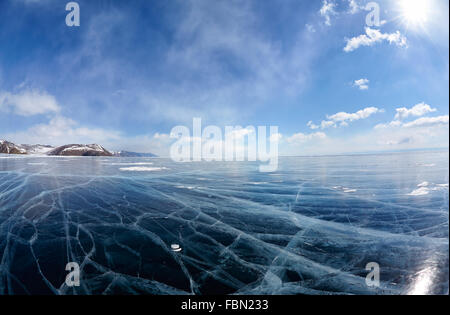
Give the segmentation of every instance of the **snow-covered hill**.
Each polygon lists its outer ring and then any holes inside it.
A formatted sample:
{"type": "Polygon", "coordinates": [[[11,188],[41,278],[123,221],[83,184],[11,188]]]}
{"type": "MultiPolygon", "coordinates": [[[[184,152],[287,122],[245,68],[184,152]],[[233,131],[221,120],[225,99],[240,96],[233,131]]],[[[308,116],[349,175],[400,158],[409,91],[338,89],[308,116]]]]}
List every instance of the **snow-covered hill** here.
{"type": "Polygon", "coordinates": [[[7,154],[27,154],[27,150],[13,143],[9,142],[5,140],[0,140],[0,153],[7,154]]]}
{"type": "Polygon", "coordinates": [[[23,144],[25,145],[20,145],[18,146],[26,150],[27,154],[40,155],[44,155],[46,154],[55,148],[55,147],[48,145],[39,145],[41,144],[33,145],[29,145],[23,144]]]}
{"type": "Polygon", "coordinates": [[[57,156],[112,156],[112,154],[100,145],[96,144],[91,144],[87,145],[81,144],[71,144],[62,146],[56,148],[47,153],[48,155],[57,156]]]}
{"type": "Polygon", "coordinates": [[[65,156],[103,156],[126,157],[156,157],[156,155],[149,153],[140,153],[124,151],[110,152],[100,145],[96,144],[70,144],[57,147],[46,145],[37,144],[33,145],[23,144],[19,145],[5,140],[0,140],[0,154],[12,154],[35,155],[65,156]]]}

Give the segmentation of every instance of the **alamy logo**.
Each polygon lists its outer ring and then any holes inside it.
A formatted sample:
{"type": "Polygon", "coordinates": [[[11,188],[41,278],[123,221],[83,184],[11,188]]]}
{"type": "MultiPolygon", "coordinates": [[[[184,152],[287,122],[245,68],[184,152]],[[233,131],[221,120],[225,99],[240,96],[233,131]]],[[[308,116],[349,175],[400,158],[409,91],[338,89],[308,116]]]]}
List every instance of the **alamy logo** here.
{"type": "Polygon", "coordinates": [[[79,27],[80,25],[80,8],[78,3],[76,2],[68,2],[66,6],[66,11],[70,11],[66,16],[66,25],[70,27],[74,26],[79,27]]]}
{"type": "Polygon", "coordinates": [[[374,262],[371,262],[366,265],[366,271],[370,271],[368,275],[366,277],[366,285],[370,287],[379,287],[380,285],[380,268],[379,264],[374,262]]]}
{"type": "Polygon", "coordinates": [[[370,27],[378,27],[381,25],[380,20],[380,7],[378,3],[374,2],[368,2],[365,8],[366,11],[370,11],[370,12],[366,17],[366,25],[370,27]]]}
{"type": "Polygon", "coordinates": [[[69,262],[66,266],[66,271],[70,271],[70,272],[66,277],[65,282],[68,287],[80,286],[80,268],[78,263],[74,262],[69,262]]]}
{"type": "Polygon", "coordinates": [[[245,128],[238,126],[226,126],[224,132],[217,126],[207,126],[202,130],[201,118],[193,118],[193,135],[187,126],[177,126],[172,129],[170,136],[178,140],[170,147],[170,156],[173,161],[178,162],[222,161],[245,161],[254,162],[259,161],[263,163],[259,167],[260,172],[273,172],[277,170],[278,166],[278,144],[280,136],[277,126],[269,126],[270,135],[267,135],[267,126],[248,126],[245,128]]]}

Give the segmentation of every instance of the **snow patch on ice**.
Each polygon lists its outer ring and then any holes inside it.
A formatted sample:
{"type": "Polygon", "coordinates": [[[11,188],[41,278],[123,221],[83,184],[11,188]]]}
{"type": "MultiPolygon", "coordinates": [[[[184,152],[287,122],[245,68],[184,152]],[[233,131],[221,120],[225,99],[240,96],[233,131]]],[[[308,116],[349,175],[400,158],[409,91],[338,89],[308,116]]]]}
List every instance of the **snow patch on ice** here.
{"type": "Polygon", "coordinates": [[[187,186],[181,185],[177,185],[176,188],[188,189],[191,190],[196,188],[193,186],[187,186]]]}
{"type": "Polygon", "coordinates": [[[443,190],[448,189],[448,184],[430,184],[430,183],[426,181],[417,185],[418,189],[413,190],[412,192],[407,195],[412,196],[421,196],[429,194],[430,191],[439,191],[443,190]]]}
{"type": "Polygon", "coordinates": [[[429,194],[430,190],[429,188],[425,187],[421,187],[417,189],[412,191],[412,192],[407,195],[411,196],[421,196],[429,194]]]}
{"type": "Polygon", "coordinates": [[[119,162],[121,163],[101,163],[104,165],[151,165],[155,164],[151,162],[133,162],[135,163],[131,162],[129,163],[123,162],[119,162]]]}
{"type": "Polygon", "coordinates": [[[336,190],[340,190],[344,192],[345,193],[352,193],[357,192],[357,189],[348,188],[340,186],[333,186],[332,188],[336,190]]]}
{"type": "Polygon", "coordinates": [[[120,171],[126,171],[143,172],[158,171],[162,170],[166,170],[168,168],[162,167],[122,167],[124,168],[119,168],[120,171]]]}

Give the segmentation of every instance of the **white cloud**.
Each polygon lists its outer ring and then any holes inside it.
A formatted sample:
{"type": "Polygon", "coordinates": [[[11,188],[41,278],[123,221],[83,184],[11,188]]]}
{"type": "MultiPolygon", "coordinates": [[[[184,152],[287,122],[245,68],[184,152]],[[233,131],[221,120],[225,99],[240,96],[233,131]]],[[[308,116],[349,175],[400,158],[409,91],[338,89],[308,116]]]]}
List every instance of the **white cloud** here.
{"type": "Polygon", "coordinates": [[[363,79],[356,80],[354,81],[353,86],[357,87],[361,90],[365,90],[369,89],[369,85],[368,85],[370,81],[368,79],[362,78],[363,79]]]}
{"type": "Polygon", "coordinates": [[[289,95],[295,95],[301,92],[306,84],[310,67],[310,61],[316,58],[315,47],[319,44],[311,34],[300,27],[292,33],[293,45],[287,50],[281,49],[278,41],[272,40],[258,30],[260,16],[254,11],[249,3],[241,3],[230,1],[221,2],[201,1],[185,1],[186,9],[175,29],[174,40],[166,56],[168,73],[178,73],[171,81],[176,83],[167,83],[160,89],[138,91],[141,107],[152,107],[148,116],[173,123],[184,123],[196,117],[208,118],[211,123],[224,125],[240,121],[245,115],[249,116],[257,108],[263,105],[266,99],[271,97],[271,91],[279,90],[289,95]],[[238,75],[228,70],[235,67],[240,70],[238,75]],[[230,64],[224,65],[224,55],[230,64]],[[199,79],[193,82],[192,75],[199,79]],[[310,49],[304,49],[305,43],[310,49]]]}
{"type": "Polygon", "coordinates": [[[429,105],[422,102],[422,103],[416,105],[410,109],[404,107],[396,109],[397,113],[395,116],[396,121],[397,120],[402,120],[410,116],[415,116],[417,117],[422,116],[428,113],[435,112],[436,112],[436,109],[430,107],[429,105]]]}
{"type": "Polygon", "coordinates": [[[295,144],[302,143],[313,140],[317,140],[324,139],[326,138],[326,134],[322,132],[315,132],[317,133],[306,134],[302,133],[298,133],[291,136],[292,137],[287,138],[287,142],[291,144],[295,144]]]}
{"type": "Polygon", "coordinates": [[[319,128],[324,129],[332,127],[337,127],[338,123],[342,127],[348,126],[348,123],[354,121],[369,118],[371,115],[382,112],[385,110],[374,107],[368,107],[354,113],[340,112],[333,115],[327,115],[327,120],[323,120],[319,126],[310,121],[307,124],[307,126],[314,130],[319,129],[319,128]]]}
{"type": "Polygon", "coordinates": [[[169,139],[171,139],[169,134],[159,133],[158,132],[154,134],[153,138],[156,139],[166,141],[172,141],[169,139]]]}
{"type": "Polygon", "coordinates": [[[328,121],[324,120],[319,124],[321,125],[317,125],[315,124],[311,121],[310,120],[307,124],[307,126],[311,128],[310,129],[314,130],[321,129],[325,129],[331,127],[336,127],[336,123],[333,121],[328,121]]]}
{"type": "Polygon", "coordinates": [[[283,137],[284,136],[280,133],[275,133],[270,136],[270,141],[281,141],[281,140],[283,137]]]}
{"type": "Polygon", "coordinates": [[[390,147],[396,149],[411,149],[434,148],[441,148],[448,147],[448,116],[441,116],[443,117],[427,118],[421,118],[410,123],[403,123],[399,121],[395,121],[382,127],[384,128],[376,128],[371,137],[373,140],[375,145],[385,149],[390,147]],[[412,133],[411,128],[415,128],[412,133]]]}
{"type": "Polygon", "coordinates": [[[449,124],[449,115],[442,115],[444,116],[430,117],[425,117],[419,118],[410,122],[405,123],[399,120],[395,120],[388,123],[375,125],[374,129],[381,130],[379,129],[398,128],[404,128],[425,127],[429,127],[444,126],[449,124]]]}
{"type": "Polygon", "coordinates": [[[383,33],[378,30],[367,27],[365,29],[366,34],[363,34],[346,40],[346,45],[344,48],[344,52],[350,52],[355,50],[362,46],[372,46],[375,44],[385,41],[389,42],[390,44],[394,44],[400,47],[407,47],[407,40],[405,36],[403,36],[398,30],[394,33],[383,33]]]}
{"type": "Polygon", "coordinates": [[[100,144],[108,150],[113,151],[125,150],[134,152],[153,153],[162,156],[168,156],[170,146],[174,140],[170,138],[170,135],[163,133],[157,133],[153,135],[144,135],[129,137],[124,136],[118,131],[89,126],[85,126],[69,118],[61,116],[56,116],[48,121],[47,123],[35,125],[26,130],[14,133],[4,134],[1,137],[18,144],[48,144],[56,146],[73,143],[87,144],[94,143],[100,144]]]}
{"type": "Polygon", "coordinates": [[[444,125],[448,125],[449,123],[449,117],[450,116],[446,115],[445,116],[431,117],[426,117],[420,118],[411,122],[403,124],[403,127],[407,128],[416,127],[426,127],[444,125]]]}
{"type": "Polygon", "coordinates": [[[330,116],[327,116],[327,118],[333,121],[338,122],[356,121],[357,120],[365,119],[376,113],[383,112],[383,110],[375,107],[368,107],[353,113],[340,112],[330,116]]]}
{"type": "Polygon", "coordinates": [[[376,129],[385,129],[391,127],[397,127],[402,125],[401,121],[395,120],[388,123],[382,124],[378,124],[373,128],[376,129]]]}
{"type": "Polygon", "coordinates": [[[244,128],[242,128],[234,129],[227,134],[228,135],[232,137],[232,138],[236,140],[240,140],[251,134],[253,134],[255,133],[255,129],[248,127],[244,128]]]}
{"type": "Polygon", "coordinates": [[[313,121],[309,121],[307,124],[307,126],[311,128],[313,130],[319,129],[321,127],[319,126],[314,124],[313,121]]]}
{"type": "Polygon", "coordinates": [[[405,107],[399,108],[396,109],[396,114],[394,120],[388,123],[379,124],[374,127],[374,129],[382,129],[402,127],[402,128],[421,127],[427,127],[440,126],[448,124],[448,118],[449,116],[427,117],[420,118],[413,121],[407,122],[403,122],[403,120],[409,117],[419,117],[438,110],[434,108],[423,102],[416,105],[409,109],[405,107]]]}
{"type": "MultiPolygon", "coordinates": [[[[277,39],[269,36],[258,27],[264,20],[264,15],[256,11],[249,2],[221,1],[181,1],[180,15],[167,21],[173,30],[173,39],[168,43],[161,37],[154,38],[163,49],[158,51],[158,62],[141,60],[137,63],[148,66],[135,68],[136,62],[124,63],[118,54],[111,52],[110,43],[118,40],[129,43],[135,40],[132,35],[137,25],[133,15],[113,7],[86,21],[80,47],[75,50],[69,50],[58,58],[66,73],[76,73],[78,85],[72,88],[72,82],[64,82],[74,94],[63,107],[80,108],[85,113],[92,112],[92,103],[102,103],[109,108],[96,116],[106,125],[113,119],[117,122],[124,120],[163,126],[169,128],[177,124],[189,124],[193,117],[201,117],[216,125],[245,123],[257,109],[268,105],[274,96],[273,91],[279,91],[289,97],[300,94],[309,84],[308,80],[312,65],[311,61],[318,58],[317,51],[322,44],[303,27],[305,23],[292,16],[296,26],[291,31],[292,46],[283,47],[277,39]],[[146,67],[157,67],[164,75],[160,78],[147,74],[146,67]],[[127,91],[118,95],[111,94],[111,89],[127,91]]],[[[137,58],[145,58],[148,42],[130,53],[137,58]]]]}
{"type": "Polygon", "coordinates": [[[118,132],[99,128],[82,126],[73,120],[62,116],[55,116],[48,123],[35,125],[24,131],[5,135],[5,138],[19,144],[27,143],[30,144],[42,144],[61,145],[71,143],[97,143],[102,144],[109,141],[119,139],[120,135],[118,132]]]}
{"type": "Polygon", "coordinates": [[[435,125],[424,125],[421,123],[413,129],[409,128],[394,127],[387,129],[374,129],[357,132],[344,136],[333,136],[327,135],[324,139],[314,138],[314,141],[304,141],[312,137],[297,135],[298,140],[304,142],[292,142],[295,139],[291,139],[291,143],[287,142],[280,145],[280,154],[285,155],[320,155],[371,152],[380,152],[382,151],[441,148],[448,148],[449,138],[449,129],[448,124],[439,124],[437,121],[444,123],[448,121],[448,117],[435,120],[435,125]]]}
{"type": "Polygon", "coordinates": [[[60,107],[57,102],[54,96],[50,95],[46,91],[32,90],[24,90],[15,94],[10,92],[0,91],[0,110],[1,110],[23,116],[30,116],[49,113],[56,113],[60,111],[60,107]]]}
{"type": "Polygon", "coordinates": [[[335,4],[333,0],[323,0],[322,6],[319,12],[322,17],[324,17],[326,25],[331,26],[331,17],[332,15],[336,15],[336,13],[335,9],[337,5],[335,4]]]}
{"type": "MultiPolygon", "coordinates": [[[[336,136],[327,136],[323,133],[319,132],[308,134],[299,133],[291,136],[282,145],[280,149],[281,154],[286,155],[309,155],[336,154],[362,152],[421,149],[442,148],[448,148],[449,134],[449,114],[435,117],[421,117],[412,121],[406,122],[397,119],[390,122],[376,125],[373,129],[353,133],[344,137],[336,136]]],[[[376,113],[385,111],[374,107],[368,107],[353,113],[340,112],[330,116],[319,125],[315,124],[310,120],[307,125],[312,129],[324,129],[328,126],[334,127],[346,125],[350,122],[367,118],[376,113]]],[[[436,111],[425,104],[421,103],[408,110],[407,117],[413,117],[436,111]]]]}
{"type": "Polygon", "coordinates": [[[329,121],[323,120],[320,125],[321,129],[325,129],[331,127],[336,127],[336,123],[333,121],[329,121]]]}

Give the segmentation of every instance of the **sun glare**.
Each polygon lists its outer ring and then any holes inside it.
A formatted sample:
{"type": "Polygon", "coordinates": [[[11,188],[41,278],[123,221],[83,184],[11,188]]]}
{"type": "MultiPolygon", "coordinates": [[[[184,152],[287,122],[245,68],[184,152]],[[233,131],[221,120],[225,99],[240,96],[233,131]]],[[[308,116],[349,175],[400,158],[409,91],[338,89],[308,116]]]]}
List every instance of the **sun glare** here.
{"type": "Polygon", "coordinates": [[[402,21],[406,24],[407,27],[411,28],[415,28],[420,27],[424,28],[430,17],[431,7],[431,2],[433,1],[427,0],[399,0],[399,9],[402,21]]]}

